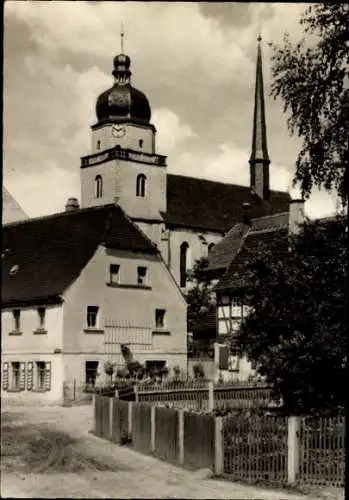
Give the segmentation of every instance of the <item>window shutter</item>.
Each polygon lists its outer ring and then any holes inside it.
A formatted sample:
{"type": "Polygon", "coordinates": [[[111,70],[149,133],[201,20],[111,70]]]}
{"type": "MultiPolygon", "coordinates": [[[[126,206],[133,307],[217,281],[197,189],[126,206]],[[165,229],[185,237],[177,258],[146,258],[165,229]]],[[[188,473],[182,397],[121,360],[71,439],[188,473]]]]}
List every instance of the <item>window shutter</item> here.
{"type": "Polygon", "coordinates": [[[33,389],[33,362],[28,362],[27,365],[27,390],[30,391],[33,389]]]}
{"type": "Polygon", "coordinates": [[[229,360],[229,350],[228,346],[220,346],[219,349],[219,369],[222,370],[228,370],[229,360]]]}
{"type": "Polygon", "coordinates": [[[21,390],[25,390],[25,362],[21,362],[20,365],[20,370],[19,385],[19,389],[21,390]]]}
{"type": "Polygon", "coordinates": [[[2,386],[3,390],[8,390],[9,380],[9,364],[8,362],[4,362],[3,364],[2,381],[2,386]]]}
{"type": "Polygon", "coordinates": [[[51,362],[46,362],[45,369],[45,389],[46,391],[50,391],[51,389],[51,362]]]}

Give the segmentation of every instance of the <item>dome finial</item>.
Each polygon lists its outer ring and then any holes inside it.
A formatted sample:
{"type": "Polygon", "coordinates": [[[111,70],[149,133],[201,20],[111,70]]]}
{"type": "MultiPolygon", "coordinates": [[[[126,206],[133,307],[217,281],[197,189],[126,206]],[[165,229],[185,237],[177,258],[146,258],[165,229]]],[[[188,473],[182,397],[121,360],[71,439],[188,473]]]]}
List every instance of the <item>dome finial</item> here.
{"type": "Polygon", "coordinates": [[[258,43],[260,43],[262,41],[262,37],[260,31],[257,38],[258,43]]]}
{"type": "Polygon", "coordinates": [[[122,21],[121,24],[121,29],[120,33],[121,41],[121,52],[123,55],[124,51],[124,27],[122,21]]]}

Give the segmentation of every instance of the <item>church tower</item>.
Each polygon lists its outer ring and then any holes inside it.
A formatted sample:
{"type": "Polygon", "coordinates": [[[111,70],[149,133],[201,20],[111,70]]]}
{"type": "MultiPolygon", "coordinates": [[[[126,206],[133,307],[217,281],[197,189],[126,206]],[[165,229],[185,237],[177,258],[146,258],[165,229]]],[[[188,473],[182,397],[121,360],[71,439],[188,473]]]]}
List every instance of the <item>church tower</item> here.
{"type": "Polygon", "coordinates": [[[131,86],[131,59],[123,50],[123,33],[121,33],[121,53],[114,58],[112,74],[114,78],[114,85],[98,97],[96,107],[97,123],[91,127],[91,154],[81,158],[81,207],[87,207],[117,202],[131,219],[156,222],[162,220],[160,212],[166,212],[166,156],[157,155],[155,141],[156,129],[151,123],[151,110],[149,102],[144,93],[131,86]]]}
{"type": "Polygon", "coordinates": [[[250,162],[250,185],[252,190],[263,200],[268,200],[270,191],[269,180],[269,169],[270,161],[267,146],[266,127],[265,108],[262,63],[261,46],[261,36],[259,35],[258,40],[255,91],[253,123],[252,148],[249,164],[250,162]]]}

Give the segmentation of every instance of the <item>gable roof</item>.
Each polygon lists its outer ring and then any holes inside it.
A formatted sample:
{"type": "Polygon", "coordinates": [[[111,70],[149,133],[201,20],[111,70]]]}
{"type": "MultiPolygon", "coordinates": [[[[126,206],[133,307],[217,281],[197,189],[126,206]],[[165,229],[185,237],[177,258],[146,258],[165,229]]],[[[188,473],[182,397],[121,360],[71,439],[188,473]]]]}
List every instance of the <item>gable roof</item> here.
{"type": "Polygon", "coordinates": [[[269,201],[262,200],[248,187],[177,175],[167,174],[167,212],[162,214],[166,224],[179,227],[188,227],[225,233],[236,223],[242,220],[242,203],[251,203],[251,217],[255,218],[270,214],[288,211],[290,196],[287,192],[271,191],[269,201]]]}
{"type": "MultiPolygon", "coordinates": [[[[261,245],[266,246],[271,243],[277,241],[282,245],[287,245],[288,233],[288,213],[284,214],[279,214],[258,219],[251,221],[251,225],[245,232],[239,240],[239,248],[230,256],[230,263],[225,272],[218,282],[215,287],[216,292],[222,292],[226,290],[238,289],[244,286],[244,263],[253,255],[257,253],[261,245]]],[[[229,256],[225,255],[226,262],[229,256]]],[[[217,247],[222,243],[220,242],[217,247]]]]}
{"type": "Polygon", "coordinates": [[[23,220],[28,218],[27,214],[23,210],[18,203],[3,185],[2,198],[2,224],[11,223],[11,222],[23,220]]]}
{"type": "Polygon", "coordinates": [[[120,207],[112,204],[99,207],[77,210],[5,225],[2,232],[2,305],[21,304],[50,299],[56,300],[77,277],[93,255],[100,244],[113,248],[152,254],[158,253],[156,247],[125,215],[120,207]],[[18,272],[10,272],[14,270],[14,266],[18,266],[18,272]]]}
{"type": "Polygon", "coordinates": [[[229,265],[239,250],[246,234],[249,233],[262,230],[268,230],[282,228],[288,226],[288,221],[289,215],[287,211],[282,213],[274,214],[258,218],[251,219],[251,226],[244,225],[242,222],[236,223],[220,242],[215,245],[209,254],[209,261],[207,270],[211,273],[226,270],[229,265]]]}

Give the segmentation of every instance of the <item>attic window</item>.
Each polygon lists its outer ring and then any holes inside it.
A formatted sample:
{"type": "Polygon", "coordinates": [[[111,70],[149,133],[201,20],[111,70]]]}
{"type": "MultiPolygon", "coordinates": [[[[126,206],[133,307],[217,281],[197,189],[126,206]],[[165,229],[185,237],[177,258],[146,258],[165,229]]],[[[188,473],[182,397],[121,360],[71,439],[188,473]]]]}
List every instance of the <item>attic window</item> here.
{"type": "Polygon", "coordinates": [[[19,269],[19,265],[15,265],[13,266],[12,266],[9,272],[10,275],[14,275],[17,274],[17,273],[19,269]]]}

